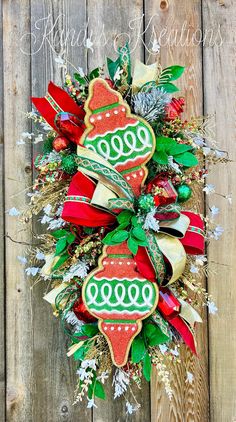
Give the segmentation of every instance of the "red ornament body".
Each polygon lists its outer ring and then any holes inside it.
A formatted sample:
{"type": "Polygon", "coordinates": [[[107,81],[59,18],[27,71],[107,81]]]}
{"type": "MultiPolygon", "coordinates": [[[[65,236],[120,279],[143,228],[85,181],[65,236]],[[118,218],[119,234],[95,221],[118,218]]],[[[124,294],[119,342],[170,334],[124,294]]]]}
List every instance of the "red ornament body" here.
{"type": "Polygon", "coordinates": [[[166,115],[166,120],[173,120],[177,118],[183,111],[183,107],[185,103],[185,102],[184,98],[177,98],[179,99],[173,98],[171,102],[166,106],[166,111],[167,117],[166,115]]]}
{"type": "Polygon", "coordinates": [[[68,139],[62,136],[60,136],[56,137],[53,141],[53,147],[55,151],[59,152],[67,148],[70,142],[68,139]]]}
{"type": "Polygon", "coordinates": [[[73,311],[78,319],[83,321],[87,323],[89,323],[97,321],[97,320],[94,316],[90,314],[85,306],[84,302],[83,301],[81,296],[75,303],[73,307],[73,311]]]}

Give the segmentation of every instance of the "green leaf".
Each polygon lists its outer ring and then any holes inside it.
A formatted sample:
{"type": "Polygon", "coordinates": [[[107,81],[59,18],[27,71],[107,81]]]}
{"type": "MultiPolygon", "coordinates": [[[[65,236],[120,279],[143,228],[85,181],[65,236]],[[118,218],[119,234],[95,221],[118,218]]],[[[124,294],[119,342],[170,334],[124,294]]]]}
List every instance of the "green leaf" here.
{"type": "Polygon", "coordinates": [[[81,327],[81,331],[82,335],[84,335],[91,338],[92,337],[93,337],[97,334],[99,330],[98,331],[98,326],[96,325],[90,324],[86,324],[81,327]]]}
{"type": "Polygon", "coordinates": [[[172,81],[177,79],[181,77],[185,69],[185,67],[177,65],[173,65],[173,66],[168,67],[164,69],[163,70],[161,76],[161,81],[162,79],[163,78],[168,79],[168,81],[172,81]]]}
{"type": "Polygon", "coordinates": [[[130,236],[127,242],[127,245],[129,249],[133,255],[136,255],[138,251],[138,245],[137,241],[136,241],[131,237],[130,236]]]}
{"type": "Polygon", "coordinates": [[[59,239],[56,244],[56,248],[55,255],[57,256],[61,254],[65,249],[67,245],[67,242],[65,237],[63,237],[59,239]]]}
{"type": "Polygon", "coordinates": [[[143,230],[141,226],[136,226],[138,227],[135,227],[132,231],[133,236],[137,238],[138,240],[145,241],[146,239],[146,234],[144,230],[143,230]]]}
{"type": "Polygon", "coordinates": [[[114,61],[107,57],[107,66],[109,75],[112,80],[114,79],[114,76],[116,72],[118,67],[119,67],[120,63],[119,57],[114,61]]]}
{"type": "Polygon", "coordinates": [[[75,73],[74,72],[74,77],[77,82],[79,82],[79,84],[84,85],[86,85],[86,79],[83,77],[79,75],[81,74],[75,73]]]}
{"type": "Polygon", "coordinates": [[[128,210],[125,210],[123,211],[117,216],[117,220],[119,224],[121,224],[126,222],[128,221],[129,223],[133,215],[133,212],[128,210]]]}
{"type": "Polygon", "coordinates": [[[114,234],[117,232],[117,229],[114,230],[110,232],[103,238],[102,242],[107,245],[114,245],[118,243],[116,242],[112,239],[114,234]]]}
{"type": "Polygon", "coordinates": [[[98,67],[94,69],[90,72],[89,77],[89,81],[91,81],[91,80],[100,76],[100,68],[98,67]]]}
{"type": "Polygon", "coordinates": [[[67,251],[62,255],[60,257],[54,266],[53,265],[52,271],[54,271],[61,267],[67,260],[70,256],[67,251]]]}
{"type": "Polygon", "coordinates": [[[76,237],[73,233],[69,233],[67,237],[66,236],[66,240],[68,244],[72,244],[76,238],[76,237]]]}
{"type": "Polygon", "coordinates": [[[189,145],[176,143],[176,145],[171,146],[168,151],[170,156],[171,154],[172,156],[176,155],[181,154],[187,151],[192,150],[192,146],[189,145]]]}
{"type": "Polygon", "coordinates": [[[143,359],[143,374],[146,380],[149,382],[151,378],[151,372],[152,368],[151,359],[147,351],[143,359]]]}
{"type": "Polygon", "coordinates": [[[135,216],[134,215],[131,219],[131,222],[134,227],[138,226],[139,225],[138,218],[135,216]]]}
{"type": "Polygon", "coordinates": [[[143,339],[141,335],[139,335],[135,337],[132,343],[131,354],[131,359],[133,363],[139,363],[143,358],[145,354],[146,350],[145,344],[143,339]]]}
{"type": "Polygon", "coordinates": [[[88,398],[91,400],[93,398],[94,394],[94,389],[96,381],[96,374],[95,374],[92,379],[92,381],[90,385],[89,383],[88,392],[88,398]]]}
{"type": "Polygon", "coordinates": [[[192,167],[197,165],[198,164],[198,160],[195,155],[189,152],[185,152],[185,153],[179,155],[175,155],[174,158],[174,160],[179,164],[181,164],[186,167],[192,167]]]}
{"type": "Polygon", "coordinates": [[[101,399],[105,400],[106,398],[106,396],[104,388],[101,382],[96,379],[94,389],[94,396],[95,396],[101,399]]]}
{"type": "Polygon", "coordinates": [[[117,243],[121,243],[126,240],[127,240],[129,235],[128,231],[124,230],[121,230],[117,231],[114,235],[113,233],[112,240],[113,242],[117,243]]]}
{"type": "Polygon", "coordinates": [[[161,136],[160,136],[156,138],[156,150],[159,151],[164,151],[168,150],[172,147],[173,147],[178,143],[172,138],[161,136]]]}
{"type": "Polygon", "coordinates": [[[149,345],[150,346],[154,346],[165,343],[169,341],[169,337],[163,333],[161,329],[156,325],[156,324],[148,323],[144,325],[143,331],[149,345]]]}
{"type": "Polygon", "coordinates": [[[166,152],[162,151],[156,152],[158,151],[154,152],[153,157],[152,155],[153,160],[159,164],[163,165],[167,165],[168,163],[168,154],[167,156],[166,152]]]}
{"type": "Polygon", "coordinates": [[[75,361],[79,360],[83,360],[84,358],[84,356],[87,351],[88,346],[84,345],[77,350],[76,351],[73,355],[73,357],[75,361]]]}
{"type": "Polygon", "coordinates": [[[178,90],[180,89],[173,84],[171,83],[164,83],[166,84],[162,84],[158,85],[159,88],[163,88],[167,93],[172,93],[180,91],[178,90]]]}
{"type": "Polygon", "coordinates": [[[58,239],[60,238],[68,235],[68,232],[66,230],[62,229],[58,230],[57,230],[51,233],[53,237],[56,237],[54,238],[58,239]]]}

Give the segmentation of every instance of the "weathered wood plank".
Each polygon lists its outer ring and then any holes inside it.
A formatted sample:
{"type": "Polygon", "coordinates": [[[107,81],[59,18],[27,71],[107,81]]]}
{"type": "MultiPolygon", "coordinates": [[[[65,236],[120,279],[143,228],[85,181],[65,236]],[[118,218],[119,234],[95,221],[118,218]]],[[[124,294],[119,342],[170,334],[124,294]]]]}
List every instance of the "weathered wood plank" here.
{"type": "MultiPolygon", "coordinates": [[[[6,389],[5,382],[5,313],[5,291],[4,268],[4,242],[3,238],[4,234],[4,198],[3,179],[4,175],[3,158],[3,103],[4,99],[3,86],[3,47],[1,41],[0,48],[0,58],[1,56],[0,65],[0,99],[1,97],[0,106],[0,236],[1,240],[0,253],[0,420],[5,421],[5,393],[6,389]]],[[[2,1],[0,1],[0,37],[2,41],[3,28],[2,15],[2,1]]]]}
{"type": "MultiPolygon", "coordinates": [[[[235,358],[236,348],[236,339],[235,278],[236,264],[235,259],[236,241],[233,225],[236,219],[236,212],[235,205],[230,206],[225,199],[219,196],[210,196],[208,203],[209,207],[215,204],[220,208],[220,214],[217,218],[217,222],[224,227],[225,231],[221,239],[217,242],[213,240],[209,247],[209,261],[211,271],[208,280],[208,290],[215,300],[219,309],[218,315],[209,317],[210,373],[211,422],[231,422],[236,420],[236,362],[235,358]]],[[[219,149],[228,150],[233,163],[218,166],[206,182],[215,184],[216,192],[225,195],[231,193],[234,199],[236,194],[235,165],[236,153],[235,146],[236,126],[235,128],[236,92],[235,58],[236,52],[236,34],[235,30],[236,16],[236,5],[233,0],[217,1],[213,2],[208,0],[203,3],[203,26],[205,31],[214,31],[211,45],[207,42],[203,49],[204,77],[204,101],[205,113],[215,115],[216,131],[216,138],[219,149]]]]}
{"type": "MultiPolygon", "coordinates": [[[[116,56],[115,46],[123,40],[129,41],[132,54],[132,63],[137,57],[143,60],[144,54],[142,42],[139,36],[143,26],[142,18],[143,10],[143,2],[139,0],[133,0],[129,2],[122,0],[118,3],[113,0],[104,0],[101,2],[94,0],[87,0],[88,29],[88,35],[93,43],[94,52],[88,51],[88,69],[91,70],[96,67],[104,64],[106,55],[114,59],[116,56]]],[[[125,403],[128,399],[131,403],[135,403],[132,396],[114,400],[113,396],[114,392],[112,386],[107,383],[107,399],[105,403],[100,400],[96,401],[98,407],[93,410],[94,422],[112,422],[110,421],[122,422],[126,421],[128,417],[126,413],[125,403]]],[[[137,400],[142,406],[140,410],[133,416],[136,422],[150,422],[149,385],[143,382],[142,390],[135,390],[135,395],[137,400]]]]}
{"type": "MultiPolygon", "coordinates": [[[[191,41],[191,37],[196,30],[198,35],[201,30],[201,0],[190,1],[184,0],[180,2],[176,0],[168,0],[159,1],[145,0],[145,25],[148,29],[145,35],[145,42],[150,51],[155,34],[161,46],[160,60],[163,67],[175,64],[186,66],[185,75],[177,82],[186,101],[187,118],[202,114],[202,71],[201,46],[196,42],[191,41]]],[[[197,341],[198,345],[199,359],[195,359],[188,350],[182,348],[181,359],[182,363],[176,367],[172,381],[174,397],[171,403],[167,398],[163,388],[158,379],[158,375],[153,376],[151,391],[151,404],[152,422],[157,421],[206,422],[208,418],[208,401],[207,382],[208,378],[207,365],[207,338],[206,319],[204,315],[204,327],[198,327],[197,341]],[[194,381],[192,385],[186,382],[186,370],[194,374],[194,381]]],[[[146,52],[146,61],[149,55],[149,64],[155,59],[146,52]]],[[[201,193],[195,199],[201,203],[201,193]]],[[[203,210],[203,204],[200,209],[203,210]]]]}
{"type": "MultiPolygon", "coordinates": [[[[86,408],[86,399],[83,405],[72,406],[77,378],[75,373],[76,368],[71,357],[70,361],[66,356],[68,342],[59,322],[52,314],[52,309],[42,298],[47,286],[42,283],[33,289],[33,307],[34,311],[33,320],[35,357],[34,362],[35,391],[37,399],[34,404],[34,421],[50,420],[55,421],[69,421],[77,419],[89,422],[91,418],[91,411],[86,408]],[[42,367],[47,376],[41,377],[42,367]],[[46,408],[43,403],[47,403],[46,408]]],[[[66,59],[76,67],[86,63],[86,55],[84,47],[80,47],[75,44],[77,34],[84,27],[86,20],[86,2],[83,0],[78,3],[74,0],[68,1],[43,1],[31,0],[31,31],[36,37],[36,41],[31,47],[31,54],[32,96],[44,96],[50,79],[60,85],[62,85],[64,68],[59,68],[55,60],[59,56],[66,59]]],[[[35,222],[34,231],[42,231],[42,227],[35,222]]],[[[33,156],[39,151],[40,146],[34,145],[33,156]]],[[[73,70],[69,65],[69,71],[73,70]]]]}
{"type": "MultiPolygon", "coordinates": [[[[16,147],[16,141],[22,132],[30,129],[21,111],[28,109],[30,92],[30,59],[21,53],[19,42],[22,33],[30,31],[29,23],[30,7],[29,1],[25,0],[19,4],[13,1],[3,2],[3,27],[4,31],[3,40],[4,72],[4,132],[5,154],[5,190],[7,194],[5,200],[5,209],[7,210],[14,206],[19,209],[25,202],[24,195],[16,195],[25,189],[30,180],[25,170],[31,162],[30,147],[16,147]]],[[[6,327],[7,343],[6,352],[7,374],[7,420],[16,421],[32,421],[32,397],[34,389],[34,382],[32,370],[33,353],[32,348],[33,335],[32,324],[32,308],[31,293],[16,255],[23,255],[23,246],[19,244],[13,244],[10,239],[6,238],[5,246],[6,250],[6,327]]],[[[6,231],[12,238],[22,242],[30,242],[30,235],[21,226],[20,230],[15,217],[11,217],[6,214],[6,231]]],[[[23,47],[29,52],[29,43],[23,42],[23,47]]]]}

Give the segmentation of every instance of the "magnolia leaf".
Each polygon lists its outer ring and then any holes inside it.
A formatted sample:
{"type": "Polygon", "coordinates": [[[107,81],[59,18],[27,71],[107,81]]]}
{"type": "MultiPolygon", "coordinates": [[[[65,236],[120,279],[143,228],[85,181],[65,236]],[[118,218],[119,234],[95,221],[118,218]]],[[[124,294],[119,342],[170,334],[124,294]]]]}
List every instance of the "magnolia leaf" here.
{"type": "Polygon", "coordinates": [[[185,69],[185,67],[177,65],[172,65],[174,66],[170,66],[164,69],[163,70],[160,77],[160,83],[166,83],[162,81],[165,81],[167,82],[175,80],[181,77],[185,69]]]}
{"type": "Polygon", "coordinates": [[[126,210],[122,211],[117,217],[117,220],[119,224],[121,224],[128,221],[128,223],[131,219],[133,215],[133,212],[128,210],[126,210]]]}
{"type": "Polygon", "coordinates": [[[106,398],[106,396],[104,388],[100,381],[99,382],[96,378],[94,389],[93,391],[94,395],[95,396],[101,399],[105,400],[106,398]]]}
{"type": "Polygon", "coordinates": [[[61,230],[57,230],[51,233],[53,237],[56,237],[54,238],[58,239],[60,238],[68,235],[68,232],[64,229],[59,229],[61,230]]]}
{"type": "Polygon", "coordinates": [[[189,145],[176,143],[176,144],[170,147],[168,151],[169,155],[173,155],[172,156],[176,155],[181,154],[187,151],[192,150],[192,146],[189,145]]]}
{"type": "Polygon", "coordinates": [[[112,241],[117,243],[121,243],[126,240],[128,239],[128,235],[129,235],[127,231],[123,230],[121,230],[117,231],[114,235],[113,233],[112,240],[112,241]]]}
{"type": "Polygon", "coordinates": [[[77,82],[79,82],[80,85],[86,85],[86,79],[82,77],[77,73],[74,73],[74,77],[77,82]]]}
{"type": "Polygon", "coordinates": [[[166,343],[169,339],[169,337],[163,333],[161,329],[155,324],[150,323],[146,323],[143,329],[144,333],[145,336],[150,347],[151,346],[157,346],[155,345],[166,343]]]}
{"type": "Polygon", "coordinates": [[[174,158],[174,160],[179,164],[181,164],[186,167],[192,167],[197,165],[198,164],[198,160],[195,155],[189,152],[185,152],[185,153],[179,155],[175,155],[174,158]]]}
{"type": "Polygon", "coordinates": [[[144,230],[143,230],[141,226],[136,226],[138,227],[135,227],[132,231],[133,236],[137,238],[138,240],[145,241],[146,239],[146,234],[144,230]]]}
{"type": "Polygon", "coordinates": [[[98,331],[98,326],[96,325],[90,324],[86,324],[81,327],[81,334],[91,338],[92,337],[93,337],[97,334],[99,330],[98,331]]]}
{"type": "Polygon", "coordinates": [[[127,245],[129,249],[133,255],[136,255],[138,251],[138,245],[137,241],[136,241],[131,237],[130,236],[127,242],[127,245]]]}
{"type": "Polygon", "coordinates": [[[117,229],[114,230],[110,232],[103,238],[102,242],[107,245],[114,245],[118,243],[116,242],[112,239],[114,234],[117,232],[117,229]]]}
{"type": "Polygon", "coordinates": [[[67,245],[67,241],[65,237],[63,237],[59,239],[56,244],[56,248],[55,255],[57,256],[61,254],[65,249],[67,245]]]}
{"type": "Polygon", "coordinates": [[[143,358],[145,354],[146,350],[145,344],[143,339],[141,335],[137,335],[139,336],[135,337],[132,343],[131,354],[131,359],[133,363],[139,363],[143,358]]]}
{"type": "Polygon", "coordinates": [[[151,378],[151,369],[152,371],[151,359],[147,351],[143,359],[143,374],[146,380],[149,382],[151,378]]]}
{"type": "Polygon", "coordinates": [[[73,233],[69,233],[67,237],[66,236],[66,240],[68,244],[72,244],[76,238],[76,237],[73,233]]]}
{"type": "Polygon", "coordinates": [[[168,150],[172,147],[176,146],[177,144],[177,142],[172,138],[161,136],[160,136],[156,138],[156,151],[164,151],[168,150]]]}
{"type": "Polygon", "coordinates": [[[165,151],[154,152],[152,159],[153,157],[153,160],[159,164],[163,165],[167,165],[168,163],[168,156],[165,151]]]}
{"type": "Polygon", "coordinates": [[[91,81],[91,80],[100,76],[100,68],[98,67],[94,69],[90,72],[89,77],[89,81],[91,81]]]}
{"type": "Polygon", "coordinates": [[[55,264],[52,269],[52,271],[54,271],[61,267],[67,260],[70,256],[67,251],[63,254],[62,254],[55,264]]]}
{"type": "Polygon", "coordinates": [[[134,215],[131,219],[131,222],[134,227],[138,226],[139,225],[138,218],[135,216],[134,215]]]}
{"type": "Polygon", "coordinates": [[[112,80],[114,80],[114,77],[117,70],[120,64],[119,56],[115,61],[114,61],[107,57],[107,66],[109,75],[112,80]]]}
{"type": "Polygon", "coordinates": [[[171,93],[178,92],[179,90],[179,88],[173,84],[171,83],[166,83],[158,85],[158,88],[163,88],[167,93],[171,93]]]}

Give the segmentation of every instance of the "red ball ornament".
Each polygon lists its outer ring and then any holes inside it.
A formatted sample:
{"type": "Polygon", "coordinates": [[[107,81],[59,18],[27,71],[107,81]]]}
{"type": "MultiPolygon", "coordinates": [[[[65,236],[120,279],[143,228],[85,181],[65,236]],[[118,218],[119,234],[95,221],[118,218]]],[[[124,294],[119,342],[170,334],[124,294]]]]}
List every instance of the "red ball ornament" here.
{"type": "Polygon", "coordinates": [[[60,152],[62,150],[66,149],[68,146],[70,142],[68,139],[62,136],[60,136],[56,137],[53,141],[53,147],[55,151],[60,152]]]}
{"type": "Polygon", "coordinates": [[[81,296],[80,297],[75,303],[73,307],[73,311],[78,319],[88,323],[91,323],[97,321],[97,319],[87,311],[87,308],[86,308],[81,296]]]}
{"type": "Polygon", "coordinates": [[[173,120],[177,118],[183,111],[183,107],[185,103],[185,102],[184,98],[180,98],[176,99],[177,98],[172,98],[172,100],[166,107],[166,120],[173,120]]]}

